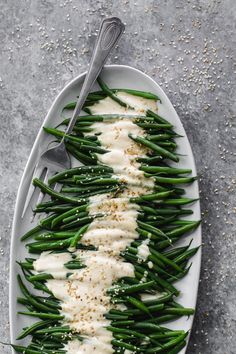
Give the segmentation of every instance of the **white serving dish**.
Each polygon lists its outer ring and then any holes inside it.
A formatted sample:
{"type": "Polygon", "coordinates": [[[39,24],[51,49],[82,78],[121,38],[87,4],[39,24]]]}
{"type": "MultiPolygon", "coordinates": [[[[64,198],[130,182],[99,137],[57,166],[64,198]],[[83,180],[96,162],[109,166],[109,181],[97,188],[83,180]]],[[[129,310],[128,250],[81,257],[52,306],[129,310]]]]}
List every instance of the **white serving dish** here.
{"type": "MultiPolygon", "coordinates": [[[[23,221],[21,215],[23,210],[25,198],[28,190],[36,160],[40,155],[43,150],[45,150],[51,139],[41,128],[36,139],[27,163],[19,188],[16,203],[13,224],[10,259],[10,323],[11,343],[16,343],[16,337],[21,332],[22,328],[28,326],[31,320],[29,317],[17,315],[17,312],[21,306],[17,304],[16,299],[20,294],[16,279],[16,275],[20,270],[15,261],[23,259],[28,254],[23,242],[20,241],[20,237],[34,225],[30,222],[31,218],[30,211],[28,211],[23,221]]],[[[191,168],[194,176],[196,173],[196,168],[193,155],[190,144],[182,124],[176,112],[167,96],[156,82],[147,75],[136,69],[128,66],[120,65],[108,65],[103,69],[102,76],[105,82],[112,88],[127,88],[148,91],[155,93],[161,98],[161,104],[158,103],[159,110],[159,114],[171,122],[175,127],[176,132],[185,137],[178,138],[179,148],[178,153],[185,155],[181,157],[180,166],[183,168],[191,168]]],[[[42,125],[54,127],[62,120],[61,113],[64,106],[69,102],[75,100],[80,90],[85,74],[83,73],[66,85],[54,101],[42,125]]],[[[181,295],[177,300],[186,307],[195,307],[197,298],[201,260],[201,248],[196,255],[191,259],[192,266],[187,276],[175,284],[177,288],[181,290],[181,295]]],[[[184,238],[178,243],[179,245],[186,244],[193,238],[192,247],[201,245],[201,226],[189,236],[184,238]]],[[[168,326],[185,330],[191,330],[193,319],[193,315],[189,318],[183,317],[168,326]]],[[[199,198],[198,184],[196,180],[192,185],[187,187],[187,196],[194,198],[199,198]]],[[[194,213],[187,219],[199,220],[201,216],[199,202],[195,202],[192,206],[194,213]]],[[[186,353],[186,347],[179,353],[182,354],[186,353]]],[[[98,89],[97,84],[95,84],[92,91],[98,89]]]]}

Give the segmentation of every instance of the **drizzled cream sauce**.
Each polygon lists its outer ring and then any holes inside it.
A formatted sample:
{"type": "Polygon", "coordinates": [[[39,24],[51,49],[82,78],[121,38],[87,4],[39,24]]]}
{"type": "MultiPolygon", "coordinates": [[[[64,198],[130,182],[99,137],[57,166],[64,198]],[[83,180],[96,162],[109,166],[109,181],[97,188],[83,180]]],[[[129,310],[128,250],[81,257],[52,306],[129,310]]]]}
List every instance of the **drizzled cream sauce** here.
{"type": "MultiPolygon", "coordinates": [[[[131,133],[135,135],[144,136],[144,131],[134,123],[131,118],[126,117],[126,115],[145,115],[145,111],[149,109],[156,111],[156,101],[131,95],[120,91],[117,96],[133,108],[124,108],[108,97],[91,106],[92,114],[120,114],[120,119],[96,123],[92,126],[95,134],[97,133],[101,146],[110,152],[103,154],[97,154],[98,159],[101,163],[112,167],[114,172],[114,177],[125,184],[126,188],[116,196],[106,194],[90,197],[89,213],[94,214],[103,212],[104,216],[93,221],[80,241],[87,245],[91,244],[97,247],[98,251],[84,251],[78,250],[73,252],[87,267],[79,270],[69,270],[63,265],[72,259],[69,252],[54,254],[47,252],[42,253],[38,260],[34,262],[34,268],[36,272],[44,272],[52,274],[54,279],[47,280],[47,285],[56,298],[61,300],[62,313],[65,317],[64,322],[73,330],[85,338],[82,342],[76,339],[69,341],[65,346],[67,353],[72,354],[105,354],[114,353],[111,343],[113,334],[105,328],[111,323],[103,317],[111,308],[120,307],[110,303],[110,298],[107,294],[107,289],[111,287],[116,280],[125,276],[130,277],[134,276],[134,269],[132,264],[124,261],[120,254],[134,240],[139,236],[136,230],[139,206],[129,201],[130,197],[141,195],[151,191],[155,182],[150,178],[146,178],[139,168],[140,164],[135,161],[137,157],[146,156],[148,150],[131,140],[127,134],[131,133]],[[68,272],[71,273],[67,279],[68,272]]],[[[141,261],[146,260],[149,254],[148,240],[144,240],[138,250],[138,255],[141,261]]]]}
{"type": "Polygon", "coordinates": [[[139,261],[144,262],[146,261],[150,253],[150,251],[148,245],[150,241],[150,239],[146,238],[148,239],[145,239],[137,249],[138,249],[138,253],[137,254],[139,261]]]}
{"type": "Polygon", "coordinates": [[[34,269],[36,272],[40,273],[48,273],[52,275],[54,279],[66,279],[66,274],[70,271],[63,265],[66,263],[72,260],[71,256],[69,252],[63,253],[52,253],[49,251],[45,252],[43,252],[37,260],[33,263],[34,269]]]}

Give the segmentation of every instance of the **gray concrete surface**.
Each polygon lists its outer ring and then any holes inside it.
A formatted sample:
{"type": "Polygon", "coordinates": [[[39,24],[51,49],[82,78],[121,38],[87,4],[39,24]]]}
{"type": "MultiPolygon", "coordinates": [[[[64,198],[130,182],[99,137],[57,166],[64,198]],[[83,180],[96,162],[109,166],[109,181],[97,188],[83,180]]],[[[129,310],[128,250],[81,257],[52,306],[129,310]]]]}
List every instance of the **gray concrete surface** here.
{"type": "MultiPolygon", "coordinates": [[[[8,307],[9,251],[11,226],[16,195],[21,176],[37,132],[55,96],[67,82],[86,69],[95,37],[95,31],[102,17],[109,15],[119,15],[127,25],[126,33],[109,62],[131,65],[147,72],[162,86],[174,104],[190,138],[200,176],[201,200],[203,215],[203,253],[200,289],[194,326],[187,354],[236,354],[236,278],[235,273],[236,225],[236,166],[235,93],[236,55],[235,44],[236,0],[135,0],[76,0],[17,0],[0,0],[0,100],[1,104],[0,133],[0,174],[1,178],[0,191],[1,195],[0,212],[0,341],[9,341],[8,307]]],[[[5,354],[10,353],[9,347],[0,346],[0,353],[5,354]]]]}

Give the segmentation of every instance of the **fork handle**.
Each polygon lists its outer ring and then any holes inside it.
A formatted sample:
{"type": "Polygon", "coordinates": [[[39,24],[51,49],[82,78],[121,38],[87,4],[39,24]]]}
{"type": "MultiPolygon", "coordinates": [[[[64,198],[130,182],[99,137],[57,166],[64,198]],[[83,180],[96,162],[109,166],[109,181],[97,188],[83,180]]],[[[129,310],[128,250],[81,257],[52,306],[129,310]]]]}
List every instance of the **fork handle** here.
{"type": "Polygon", "coordinates": [[[121,20],[116,17],[112,17],[106,19],[102,22],[96,43],[93,52],[88,71],[85,78],[78,100],[71,119],[65,134],[69,134],[71,133],[82,108],[90,91],[93,84],[97,78],[104,65],[106,61],[108,56],[116,44],[118,40],[124,31],[125,27],[121,20]]]}

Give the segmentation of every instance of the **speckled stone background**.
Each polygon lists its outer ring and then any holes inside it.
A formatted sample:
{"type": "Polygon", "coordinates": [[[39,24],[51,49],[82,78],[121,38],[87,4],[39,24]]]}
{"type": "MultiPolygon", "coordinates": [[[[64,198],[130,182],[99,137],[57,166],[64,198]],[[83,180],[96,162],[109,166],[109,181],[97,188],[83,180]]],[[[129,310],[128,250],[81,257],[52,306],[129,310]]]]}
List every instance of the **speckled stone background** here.
{"type": "MultiPolygon", "coordinates": [[[[0,341],[9,341],[8,306],[9,251],[11,226],[17,189],[29,154],[39,128],[54,98],[67,82],[86,69],[100,21],[104,16],[119,15],[127,25],[126,32],[109,62],[132,65],[148,73],[160,84],[169,96],[182,120],[191,142],[199,172],[203,218],[203,253],[201,279],[196,316],[187,354],[236,354],[236,277],[235,272],[236,226],[236,139],[235,120],[236,106],[235,102],[236,46],[235,26],[236,22],[236,0],[135,0],[17,0],[0,0],[0,100],[1,104],[0,135],[0,191],[1,195],[0,212],[0,341]]],[[[0,345],[1,354],[11,353],[9,347],[0,345]]]]}

